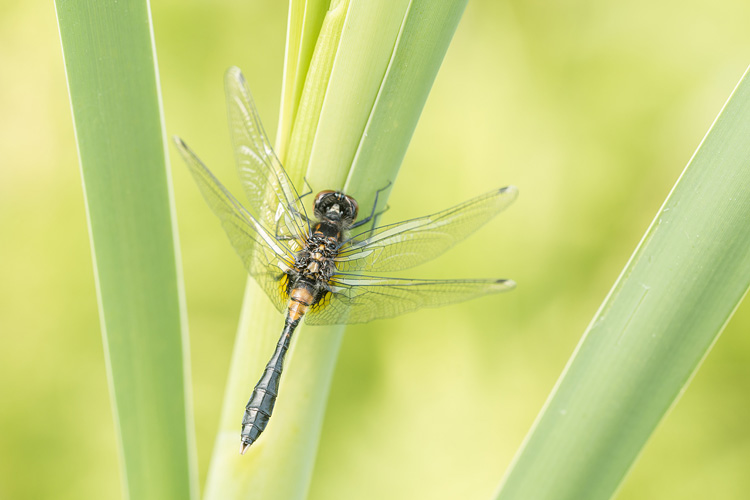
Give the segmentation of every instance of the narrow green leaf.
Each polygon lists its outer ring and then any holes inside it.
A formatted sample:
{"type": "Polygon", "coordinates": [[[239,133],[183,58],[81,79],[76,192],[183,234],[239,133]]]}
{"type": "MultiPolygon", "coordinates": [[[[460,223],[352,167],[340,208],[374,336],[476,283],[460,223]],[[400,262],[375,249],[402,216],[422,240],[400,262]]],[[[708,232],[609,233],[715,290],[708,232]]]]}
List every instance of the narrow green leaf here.
{"type": "MultiPolygon", "coordinates": [[[[354,193],[364,208],[374,202],[375,190],[382,188],[387,184],[382,181],[395,179],[432,85],[468,0],[454,0],[443,2],[411,1],[387,68],[387,72],[379,88],[352,160],[352,166],[346,181],[345,191],[354,193]]],[[[387,192],[382,201],[378,204],[384,207],[387,200],[387,192]]]]}
{"type": "Polygon", "coordinates": [[[286,51],[279,121],[276,140],[276,152],[279,158],[284,161],[291,134],[292,127],[295,121],[305,81],[316,44],[329,4],[327,0],[290,1],[286,45],[286,51]]]}
{"type": "MultiPolygon", "coordinates": [[[[314,190],[341,189],[358,198],[362,212],[369,212],[376,191],[394,180],[422,108],[467,1],[455,0],[436,4],[421,0],[392,2],[355,0],[333,1],[322,24],[296,113],[283,108],[294,101],[283,99],[281,116],[295,116],[289,143],[283,160],[291,178],[301,187],[304,175],[314,190]]],[[[302,327],[295,333],[273,417],[263,435],[242,458],[238,453],[240,422],[244,406],[282,330],[282,318],[251,279],[247,288],[218,435],[208,479],[206,497],[211,500],[242,498],[304,498],[309,487],[328,392],[344,328],[302,327]]],[[[293,75],[285,74],[285,82],[294,81],[293,75]]],[[[387,201],[387,193],[379,201],[387,201]]]]}
{"type": "Polygon", "coordinates": [[[284,158],[285,167],[293,181],[298,185],[302,183],[302,178],[307,170],[309,156],[313,143],[332,69],[335,60],[349,5],[349,0],[341,0],[328,11],[323,22],[315,49],[309,65],[309,71],[296,112],[287,154],[284,158]]]}
{"type": "Polygon", "coordinates": [[[746,73],[670,194],[589,327],[501,485],[496,499],[608,499],[614,494],[654,430],[682,392],[750,287],[750,94],[750,83],[746,73]]]}
{"type": "Polygon", "coordinates": [[[147,1],[132,0],[117,2],[56,1],[56,5],[84,186],[108,376],[121,457],[124,497],[138,499],[197,498],[196,466],[189,383],[188,348],[183,291],[176,240],[174,212],[170,180],[166,164],[166,150],[150,15],[147,1]]]}

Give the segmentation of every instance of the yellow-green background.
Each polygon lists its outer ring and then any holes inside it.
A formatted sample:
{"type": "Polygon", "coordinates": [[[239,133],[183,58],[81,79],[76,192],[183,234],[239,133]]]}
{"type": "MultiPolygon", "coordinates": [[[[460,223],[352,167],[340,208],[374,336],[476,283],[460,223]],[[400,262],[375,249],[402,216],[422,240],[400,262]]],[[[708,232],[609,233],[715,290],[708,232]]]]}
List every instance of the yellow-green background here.
{"type": "MultiPolygon", "coordinates": [[[[412,274],[419,276],[508,277],[520,283],[516,292],[349,329],[338,362],[310,494],[311,499],[488,499],[592,316],[750,60],[750,3],[737,1],[636,1],[504,2],[471,0],[434,86],[392,194],[385,222],[420,215],[450,206],[494,187],[515,183],[522,193],[514,206],[453,251],[412,274]]],[[[34,0],[0,5],[0,499],[110,499],[120,494],[115,436],[105,374],[84,205],[53,2],[34,0]]],[[[167,130],[182,135],[238,195],[225,119],[222,74],[230,64],[243,68],[269,132],[274,132],[280,92],[287,6],[284,2],[156,1],[152,5],[167,130]]],[[[660,426],[620,492],[619,499],[747,498],[750,493],[750,337],[750,307],[742,305],[680,402],[660,426]]],[[[201,483],[207,471],[245,278],[242,267],[176,154],[171,151],[190,325],[194,400],[201,483]]]]}

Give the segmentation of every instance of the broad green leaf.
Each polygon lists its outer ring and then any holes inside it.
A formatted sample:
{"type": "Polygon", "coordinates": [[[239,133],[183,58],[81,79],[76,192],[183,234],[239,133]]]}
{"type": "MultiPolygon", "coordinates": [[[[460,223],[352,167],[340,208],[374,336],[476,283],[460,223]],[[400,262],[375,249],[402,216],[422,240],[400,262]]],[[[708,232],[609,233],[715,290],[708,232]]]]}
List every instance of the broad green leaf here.
{"type": "Polygon", "coordinates": [[[56,3],[84,187],[108,376],[121,458],[124,497],[138,499],[197,498],[197,477],[189,383],[188,346],[183,292],[176,238],[173,201],[169,176],[150,13],[146,1],[130,0],[118,2],[60,1],[56,3]]]}
{"type": "Polygon", "coordinates": [[[746,73],[686,168],[591,323],[503,481],[496,496],[497,500],[554,499],[608,499],[614,494],[662,418],[675,403],[750,287],[750,109],[750,83],[746,73]]]}

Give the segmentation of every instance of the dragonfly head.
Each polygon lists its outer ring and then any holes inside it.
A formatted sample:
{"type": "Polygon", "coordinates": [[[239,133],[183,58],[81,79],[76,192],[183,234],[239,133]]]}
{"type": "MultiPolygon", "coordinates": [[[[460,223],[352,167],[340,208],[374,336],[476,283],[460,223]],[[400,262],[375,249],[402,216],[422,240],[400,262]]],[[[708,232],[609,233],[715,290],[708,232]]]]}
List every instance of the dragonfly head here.
{"type": "Polygon", "coordinates": [[[314,214],[320,220],[324,219],[333,222],[341,222],[347,225],[352,223],[356,218],[358,214],[358,204],[355,199],[339,191],[327,190],[317,194],[314,203],[314,214]]]}

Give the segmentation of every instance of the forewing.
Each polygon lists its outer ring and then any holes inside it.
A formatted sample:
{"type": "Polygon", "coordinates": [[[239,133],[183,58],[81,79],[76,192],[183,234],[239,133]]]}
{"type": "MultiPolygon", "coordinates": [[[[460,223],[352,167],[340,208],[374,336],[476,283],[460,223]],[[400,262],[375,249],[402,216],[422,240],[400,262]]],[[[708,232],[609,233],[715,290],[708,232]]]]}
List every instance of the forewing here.
{"type": "Polygon", "coordinates": [[[249,205],[249,212],[270,230],[280,236],[302,239],[309,229],[305,209],[294,186],[273,150],[264,130],[248,86],[239,68],[233,67],[227,71],[225,78],[226,98],[231,132],[239,174],[249,205]]]}
{"type": "Polygon", "coordinates": [[[219,218],[226,233],[248,272],[259,284],[269,296],[276,308],[283,312],[287,305],[285,294],[286,275],[285,271],[293,266],[294,256],[287,242],[278,240],[254,217],[239,203],[187,146],[180,138],[174,137],[177,147],[194,177],[204,198],[213,211],[219,218]]]}
{"type": "Polygon", "coordinates": [[[371,271],[394,271],[410,268],[435,258],[472,233],[500,212],[509,206],[517,196],[517,188],[509,186],[485,194],[446,210],[435,214],[377,228],[354,237],[343,246],[336,259],[336,268],[344,273],[362,270],[371,271]]]}
{"type": "Polygon", "coordinates": [[[418,280],[350,275],[337,275],[330,280],[331,290],[306,316],[306,323],[313,325],[363,323],[377,319],[393,317],[425,307],[436,307],[468,300],[488,294],[511,290],[516,284],[510,280],[418,280]]]}

